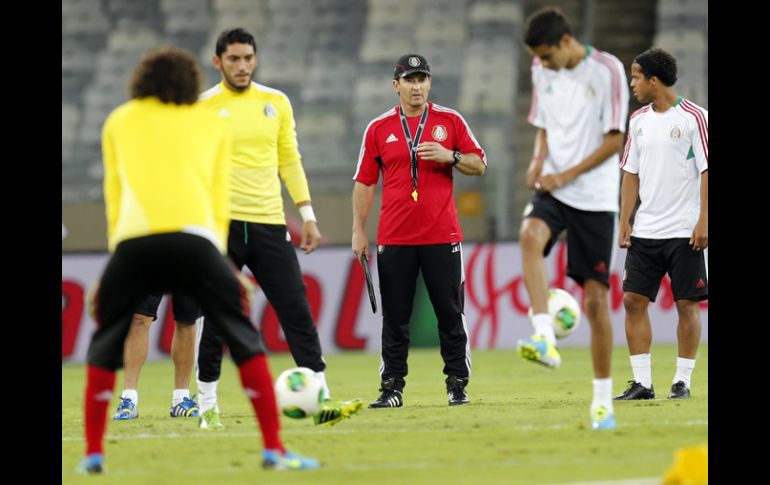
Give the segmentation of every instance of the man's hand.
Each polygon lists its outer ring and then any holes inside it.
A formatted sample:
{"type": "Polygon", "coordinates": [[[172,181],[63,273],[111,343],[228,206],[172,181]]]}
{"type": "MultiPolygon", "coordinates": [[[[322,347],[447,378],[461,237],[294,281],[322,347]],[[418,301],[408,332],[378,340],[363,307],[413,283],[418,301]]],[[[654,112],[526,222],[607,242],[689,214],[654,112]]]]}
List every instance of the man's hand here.
{"type": "Polygon", "coordinates": [[[538,178],[534,185],[535,189],[542,192],[550,192],[554,190],[562,187],[566,182],[562,174],[548,174],[538,178]]]}
{"type": "Polygon", "coordinates": [[[97,318],[98,308],[98,297],[100,286],[100,280],[97,280],[91,288],[87,292],[85,297],[86,303],[87,312],[91,319],[98,322],[97,318]]]}
{"type": "Polygon", "coordinates": [[[530,163],[527,171],[527,175],[526,180],[528,188],[532,190],[540,190],[540,184],[538,180],[542,171],[543,167],[543,159],[533,158],[530,163]]]}
{"type": "Polygon", "coordinates": [[[361,262],[361,255],[364,254],[367,262],[369,259],[368,251],[369,243],[368,238],[364,230],[359,231],[353,231],[352,240],[352,249],[355,255],[357,261],[361,262]]]}
{"type": "Polygon", "coordinates": [[[695,251],[699,251],[708,248],[708,223],[701,219],[696,225],[691,236],[689,243],[695,251]]]}
{"type": "Polygon", "coordinates": [[[319,245],[321,237],[320,231],[318,229],[315,221],[308,221],[303,223],[302,230],[302,235],[300,247],[306,254],[310,253],[319,245]]]}
{"type": "Polygon", "coordinates": [[[619,234],[619,246],[622,248],[630,248],[632,244],[630,239],[632,231],[632,226],[626,221],[620,223],[619,234]]]}
{"type": "Polygon", "coordinates": [[[423,142],[418,145],[416,150],[419,157],[425,160],[433,161],[445,164],[454,162],[453,151],[446,148],[437,142],[423,142]]]}

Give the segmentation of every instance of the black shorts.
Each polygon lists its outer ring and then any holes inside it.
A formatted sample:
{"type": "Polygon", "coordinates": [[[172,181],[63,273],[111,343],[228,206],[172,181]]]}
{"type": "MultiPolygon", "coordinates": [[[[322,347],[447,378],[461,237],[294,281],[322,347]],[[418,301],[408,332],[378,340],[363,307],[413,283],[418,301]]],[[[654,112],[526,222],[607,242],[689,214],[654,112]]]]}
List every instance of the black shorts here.
{"type": "MultiPolygon", "coordinates": [[[[172,305],[175,321],[192,322],[203,316],[200,306],[190,297],[183,294],[172,294],[172,305]]],[[[136,309],[134,313],[153,317],[154,322],[157,318],[157,310],[161,301],[163,294],[162,292],[150,294],[142,300],[136,309]]]]}
{"type": "Polygon", "coordinates": [[[631,246],[627,252],[623,282],[623,292],[633,292],[646,296],[654,303],[663,276],[668,273],[671,279],[672,292],[675,300],[687,300],[700,301],[708,298],[708,282],[705,255],[704,251],[695,251],[689,244],[689,238],[650,239],[631,237],[631,246]]]}
{"type": "Polygon", "coordinates": [[[525,219],[533,217],[543,220],[551,230],[551,237],[544,249],[544,256],[548,255],[563,230],[567,230],[567,257],[568,261],[567,274],[582,287],[586,279],[597,280],[609,286],[610,263],[612,259],[617,217],[614,212],[602,211],[585,211],[574,208],[556,199],[549,193],[536,193],[531,200],[532,210],[524,215],[525,219]]]}

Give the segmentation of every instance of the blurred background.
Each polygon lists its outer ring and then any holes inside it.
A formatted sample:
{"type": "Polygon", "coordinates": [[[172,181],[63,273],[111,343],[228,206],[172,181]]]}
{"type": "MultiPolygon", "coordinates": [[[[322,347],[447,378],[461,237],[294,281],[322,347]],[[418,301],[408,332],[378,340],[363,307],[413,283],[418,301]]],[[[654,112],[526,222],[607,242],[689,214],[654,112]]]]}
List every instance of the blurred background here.
{"type": "MultiPolygon", "coordinates": [[[[427,58],[433,74],[430,100],[459,110],[488,154],[488,171],[484,177],[455,176],[455,195],[466,241],[515,241],[521,213],[530,194],[524,181],[536,131],[525,121],[530,102],[530,60],[522,40],[523,22],[532,11],[547,5],[559,5],[571,21],[577,39],[618,56],[628,71],[634,56],[652,46],[665,48],[678,59],[677,93],[708,109],[708,0],[144,0],[62,0],[62,252],[105,251],[106,235],[102,190],[101,127],[109,112],[128,98],[128,79],[139,58],[148,50],[168,43],[195,52],[204,70],[206,88],[220,81],[212,62],[216,37],[225,28],[244,27],[256,36],[259,60],[255,81],[285,92],[293,104],[301,153],[325,245],[346,245],[350,243],[352,181],[363,132],[369,120],[397,104],[390,85],[393,63],[404,53],[419,53],[427,58]]],[[[379,191],[368,223],[370,236],[374,236],[379,206],[379,191]]],[[[300,219],[286,193],[285,202],[290,226],[300,219]]],[[[629,113],[640,106],[632,97],[629,113]]]]}

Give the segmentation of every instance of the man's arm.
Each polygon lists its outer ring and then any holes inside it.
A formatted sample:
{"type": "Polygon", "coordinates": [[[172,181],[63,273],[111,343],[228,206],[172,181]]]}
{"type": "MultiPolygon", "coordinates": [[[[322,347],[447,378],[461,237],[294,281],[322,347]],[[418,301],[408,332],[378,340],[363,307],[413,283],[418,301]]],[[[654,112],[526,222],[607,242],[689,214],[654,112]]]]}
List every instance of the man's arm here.
{"type": "Polygon", "coordinates": [[[369,243],[365,228],[366,221],[373,202],[376,187],[375,183],[368,186],[355,180],[352,197],[353,220],[352,233],[352,248],[358,261],[360,261],[362,253],[366,255],[366,260],[369,261],[368,249],[369,243]]]}
{"type": "MultiPolygon", "coordinates": [[[[423,142],[418,145],[417,152],[420,158],[424,160],[434,161],[443,164],[450,164],[454,162],[454,151],[446,148],[439,143],[435,142],[423,142]]],[[[454,166],[462,173],[466,175],[474,175],[479,176],[485,174],[486,166],[479,156],[475,153],[463,153],[459,162],[454,166]]]]}
{"type": "Polygon", "coordinates": [[[630,222],[639,194],[639,178],[638,174],[628,172],[624,172],[622,181],[621,192],[620,220],[619,237],[619,246],[626,249],[632,245],[630,239],[632,231],[632,227],[630,222]]]}
{"type": "Polygon", "coordinates": [[[280,112],[280,124],[278,136],[278,171],[292,199],[298,208],[303,221],[300,248],[307,254],[311,253],[320,243],[321,235],[317,225],[317,220],[312,208],[309,187],[298,149],[296,126],[290,101],[287,96],[283,96],[278,104],[280,112]]]}
{"type": "Polygon", "coordinates": [[[541,190],[539,179],[543,169],[544,161],[548,154],[546,130],[543,128],[538,128],[535,138],[534,149],[527,172],[527,186],[532,190],[541,190]]]}
{"type": "Polygon", "coordinates": [[[700,211],[699,218],[689,242],[693,249],[697,251],[702,250],[708,247],[708,169],[702,172],[700,180],[700,211]]]}
{"type": "Polygon", "coordinates": [[[104,175],[103,184],[103,188],[107,226],[107,233],[109,252],[114,251],[116,245],[114,238],[117,223],[120,213],[122,193],[117,164],[117,158],[114,152],[114,148],[111,134],[112,132],[112,124],[109,118],[104,125],[101,138],[102,146],[104,175]]]}
{"type": "Polygon", "coordinates": [[[602,163],[611,156],[619,152],[623,144],[623,133],[618,130],[612,130],[604,135],[602,144],[582,161],[578,164],[559,174],[551,174],[540,177],[538,181],[542,191],[551,191],[561,187],[569,183],[581,174],[594,168],[602,163]]]}

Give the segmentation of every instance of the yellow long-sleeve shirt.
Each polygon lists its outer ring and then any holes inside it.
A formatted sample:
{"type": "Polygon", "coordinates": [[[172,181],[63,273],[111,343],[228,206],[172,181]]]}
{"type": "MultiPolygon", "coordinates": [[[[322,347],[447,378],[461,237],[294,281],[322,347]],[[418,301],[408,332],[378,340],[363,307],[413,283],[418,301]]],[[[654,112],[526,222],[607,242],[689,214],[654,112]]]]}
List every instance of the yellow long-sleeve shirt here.
{"type": "Polygon", "coordinates": [[[294,203],[310,200],[309,187],[298,150],[294,116],[290,102],[285,94],[277,90],[252,82],[249,89],[241,93],[229,90],[221,82],[200,95],[201,104],[215,111],[230,126],[233,138],[230,197],[232,219],[250,222],[273,224],[285,224],[285,218],[279,176],[284,182],[294,203]]]}
{"type": "Polygon", "coordinates": [[[114,251],[118,243],[126,239],[165,232],[192,232],[207,237],[225,252],[229,222],[229,189],[231,136],[226,124],[213,113],[199,104],[189,105],[164,104],[157,97],[130,101],[116,108],[108,117],[103,127],[102,144],[104,167],[104,192],[107,220],[109,250],[114,251]]]}

